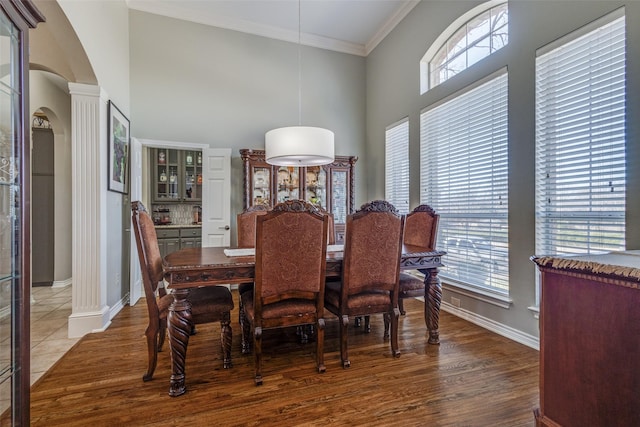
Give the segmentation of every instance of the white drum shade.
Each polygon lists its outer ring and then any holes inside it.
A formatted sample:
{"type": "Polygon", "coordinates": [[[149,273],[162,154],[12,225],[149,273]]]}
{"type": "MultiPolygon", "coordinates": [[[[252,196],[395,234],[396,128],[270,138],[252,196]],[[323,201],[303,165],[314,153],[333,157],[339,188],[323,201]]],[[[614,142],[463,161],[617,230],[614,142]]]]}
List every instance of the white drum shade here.
{"type": "Polygon", "coordinates": [[[265,133],[265,155],[267,163],[280,166],[314,166],[328,164],[334,162],[334,132],[323,128],[300,126],[293,126],[274,129],[265,133]]]}

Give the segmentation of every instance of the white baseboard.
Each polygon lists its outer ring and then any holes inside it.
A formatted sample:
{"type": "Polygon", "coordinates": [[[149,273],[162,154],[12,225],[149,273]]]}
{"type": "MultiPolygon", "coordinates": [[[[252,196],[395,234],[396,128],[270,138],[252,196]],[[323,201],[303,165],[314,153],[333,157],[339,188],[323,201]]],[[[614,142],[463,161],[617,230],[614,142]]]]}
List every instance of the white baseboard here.
{"type": "Polygon", "coordinates": [[[110,308],[109,313],[109,319],[111,320],[128,304],[130,295],[128,292],[124,297],[110,308]]]}
{"type": "Polygon", "coordinates": [[[539,338],[537,337],[523,332],[485,317],[479,315],[473,312],[454,306],[449,303],[443,301],[441,304],[441,310],[445,311],[495,333],[527,346],[536,350],[539,350],[539,338]]]}
{"type": "Polygon", "coordinates": [[[68,319],[68,338],[78,338],[83,336],[88,333],[103,331],[110,325],[110,311],[108,306],[104,306],[100,311],[94,312],[72,313],[68,319]]]}
{"type": "Polygon", "coordinates": [[[69,278],[64,280],[54,281],[52,284],[52,288],[63,288],[72,284],[72,278],[69,278]]]}

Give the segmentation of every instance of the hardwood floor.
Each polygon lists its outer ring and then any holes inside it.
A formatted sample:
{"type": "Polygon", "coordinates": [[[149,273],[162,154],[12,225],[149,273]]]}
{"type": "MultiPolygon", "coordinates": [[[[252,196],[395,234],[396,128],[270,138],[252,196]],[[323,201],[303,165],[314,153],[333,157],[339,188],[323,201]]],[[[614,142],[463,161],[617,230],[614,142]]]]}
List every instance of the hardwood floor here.
{"type": "Polygon", "coordinates": [[[534,426],[532,409],[538,406],[538,352],[443,312],[440,320],[441,346],[426,345],[427,335],[422,315],[422,301],[406,300],[407,316],[401,316],[399,342],[402,356],[392,359],[389,343],[383,341],[382,316],[372,317],[372,332],[366,335],[360,328],[350,328],[349,347],[352,366],[345,371],[340,364],[337,319],[328,315],[325,342],[326,374],[315,373],[314,344],[298,345],[294,331],[266,331],[263,338],[263,386],[256,387],[253,382],[253,355],[241,356],[237,306],[233,314],[233,369],[222,369],[219,324],[199,325],[197,335],[191,337],[186,364],[187,394],[176,398],[169,397],[170,358],[167,344],[161,353],[153,381],[142,382],[147,360],[144,332],[147,316],[144,301],[122,310],[106,332],[86,335],[31,388],[31,426],[78,426],[261,425],[423,426],[534,426]]]}

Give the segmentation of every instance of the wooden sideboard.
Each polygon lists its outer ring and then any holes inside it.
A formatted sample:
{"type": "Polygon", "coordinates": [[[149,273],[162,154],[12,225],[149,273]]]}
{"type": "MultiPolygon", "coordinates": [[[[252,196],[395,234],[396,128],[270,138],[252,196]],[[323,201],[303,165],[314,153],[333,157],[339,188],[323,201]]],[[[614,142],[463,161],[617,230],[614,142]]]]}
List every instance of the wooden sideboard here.
{"type": "Polygon", "coordinates": [[[640,250],[568,257],[531,257],[541,272],[540,338],[540,408],[535,411],[536,426],[640,426],[640,250]]]}
{"type": "Polygon", "coordinates": [[[353,213],[355,196],[354,188],[355,182],[355,164],[358,158],[354,156],[336,156],[333,163],[322,166],[299,167],[287,166],[274,166],[266,163],[264,150],[241,149],[240,152],[243,163],[244,189],[244,208],[259,204],[271,206],[290,199],[303,199],[334,214],[336,237],[336,243],[342,243],[344,236],[344,229],[347,215],[353,213]]]}

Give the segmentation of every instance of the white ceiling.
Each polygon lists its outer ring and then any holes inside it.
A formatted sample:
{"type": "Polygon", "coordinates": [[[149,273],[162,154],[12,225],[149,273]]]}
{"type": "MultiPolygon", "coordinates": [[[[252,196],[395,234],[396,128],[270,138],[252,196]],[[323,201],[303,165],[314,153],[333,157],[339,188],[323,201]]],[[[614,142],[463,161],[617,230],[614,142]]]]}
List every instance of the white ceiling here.
{"type": "Polygon", "coordinates": [[[420,0],[300,0],[300,4],[297,0],[127,0],[128,8],[212,26],[298,43],[300,23],[300,42],[306,45],[363,56],[368,55],[377,45],[411,10],[420,0]]]}

